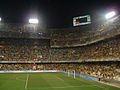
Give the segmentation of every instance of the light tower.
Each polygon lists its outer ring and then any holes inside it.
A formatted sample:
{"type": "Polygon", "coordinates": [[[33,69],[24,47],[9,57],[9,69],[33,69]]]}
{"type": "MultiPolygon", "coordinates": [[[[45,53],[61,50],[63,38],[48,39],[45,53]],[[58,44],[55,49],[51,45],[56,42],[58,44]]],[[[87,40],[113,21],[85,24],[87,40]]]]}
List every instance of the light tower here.
{"type": "Polygon", "coordinates": [[[33,28],[35,32],[38,24],[39,24],[39,20],[36,18],[30,18],[29,20],[29,24],[32,24],[29,26],[33,27],[33,28]]]}

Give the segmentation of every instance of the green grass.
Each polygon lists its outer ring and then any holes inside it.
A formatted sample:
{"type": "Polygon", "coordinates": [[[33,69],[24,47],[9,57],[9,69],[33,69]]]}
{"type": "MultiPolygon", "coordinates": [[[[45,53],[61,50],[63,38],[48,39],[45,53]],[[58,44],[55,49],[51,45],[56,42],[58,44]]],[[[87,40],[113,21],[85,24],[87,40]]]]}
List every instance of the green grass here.
{"type": "Polygon", "coordinates": [[[18,73],[14,74],[8,73],[7,74],[3,73],[5,74],[0,74],[0,90],[120,90],[120,88],[110,86],[96,82],[89,80],[77,77],[74,80],[73,76],[68,77],[67,74],[61,73],[18,73]]]}

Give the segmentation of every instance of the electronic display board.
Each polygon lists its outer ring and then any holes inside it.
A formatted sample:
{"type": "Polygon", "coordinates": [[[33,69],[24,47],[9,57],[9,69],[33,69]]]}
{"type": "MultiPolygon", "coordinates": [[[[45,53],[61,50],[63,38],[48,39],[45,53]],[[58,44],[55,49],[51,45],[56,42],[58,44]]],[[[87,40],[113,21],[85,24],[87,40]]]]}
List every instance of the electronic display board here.
{"type": "Polygon", "coordinates": [[[91,19],[90,15],[86,15],[84,16],[74,17],[73,20],[73,26],[77,26],[81,25],[90,24],[91,23],[91,19]]]}

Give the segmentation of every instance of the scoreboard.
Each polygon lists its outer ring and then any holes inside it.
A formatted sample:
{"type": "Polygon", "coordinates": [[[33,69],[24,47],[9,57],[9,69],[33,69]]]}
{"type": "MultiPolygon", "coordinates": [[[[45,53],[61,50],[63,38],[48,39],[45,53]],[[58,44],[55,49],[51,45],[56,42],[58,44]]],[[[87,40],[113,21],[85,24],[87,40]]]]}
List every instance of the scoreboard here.
{"type": "Polygon", "coordinates": [[[91,23],[91,19],[90,15],[86,15],[84,16],[74,17],[73,20],[73,26],[77,26],[81,25],[90,24],[91,23]]]}

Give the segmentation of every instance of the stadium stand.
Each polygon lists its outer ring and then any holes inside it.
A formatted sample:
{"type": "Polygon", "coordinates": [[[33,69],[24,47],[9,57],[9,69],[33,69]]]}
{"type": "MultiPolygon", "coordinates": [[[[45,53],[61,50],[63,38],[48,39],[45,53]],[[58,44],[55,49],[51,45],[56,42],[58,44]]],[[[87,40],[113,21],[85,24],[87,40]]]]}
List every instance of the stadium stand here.
{"type": "Polygon", "coordinates": [[[53,59],[51,60],[71,60],[75,61],[73,60],[86,61],[105,61],[105,60],[107,61],[116,60],[114,61],[118,60],[119,62],[120,58],[119,60],[120,56],[120,51],[119,53],[120,49],[120,42],[119,44],[120,37],[118,36],[116,36],[116,37],[104,40],[93,44],[80,47],[70,48],[59,48],[51,49],[52,51],[52,55],[53,59]]]}
{"type": "Polygon", "coordinates": [[[0,31],[0,71],[29,70],[60,70],[62,71],[75,70],[77,74],[86,75],[101,78],[111,79],[120,81],[120,35],[119,37],[120,31],[120,27],[119,20],[120,22],[120,18],[119,16],[110,20],[99,26],[97,25],[91,25],[79,27],[63,29],[57,29],[59,30],[52,29],[44,30],[37,27],[36,29],[28,27],[30,25],[22,26],[11,24],[1,24],[0,31]],[[32,68],[35,67],[34,69],[32,68]]]}
{"type": "Polygon", "coordinates": [[[36,39],[34,38],[39,39],[49,39],[50,38],[49,35],[48,31],[50,30],[46,30],[45,28],[42,28],[38,26],[33,26],[30,24],[26,25],[25,23],[25,25],[21,24],[4,24],[0,23],[0,38],[31,38],[36,39]]]}
{"type": "Polygon", "coordinates": [[[85,26],[78,27],[72,28],[68,28],[67,30],[63,29],[55,32],[53,33],[52,34],[51,47],[66,47],[81,46],[97,42],[97,41],[104,40],[104,39],[112,37],[119,34],[120,30],[120,25],[119,27],[120,23],[119,24],[120,20],[120,16],[119,16],[117,17],[116,17],[111,20],[109,20],[101,24],[93,24],[85,26]]]}
{"type": "Polygon", "coordinates": [[[14,71],[18,70],[16,71],[27,70],[57,70],[64,71],[68,72],[68,70],[70,71],[75,70],[76,72],[76,74],[78,74],[90,76],[99,78],[104,79],[104,78],[118,80],[120,81],[120,71],[119,73],[120,67],[120,62],[91,62],[93,63],[89,62],[83,62],[85,63],[81,62],[83,63],[58,63],[57,64],[53,63],[49,64],[51,63],[47,64],[0,64],[0,71],[14,71]]]}
{"type": "Polygon", "coordinates": [[[3,61],[31,61],[29,60],[34,61],[38,60],[37,61],[49,60],[49,49],[48,49],[49,47],[45,45],[49,45],[48,40],[39,40],[31,39],[33,40],[29,39],[31,40],[27,39],[1,39],[1,43],[0,41],[1,45],[0,50],[1,55],[0,53],[1,57],[0,55],[1,58],[0,59],[3,61]]]}
{"type": "Polygon", "coordinates": [[[51,41],[47,40],[43,40],[25,39],[0,39],[0,61],[114,61],[119,61],[120,59],[120,38],[119,36],[115,36],[117,37],[107,39],[93,44],[79,47],[63,48],[50,48],[49,43],[51,41]]]}

